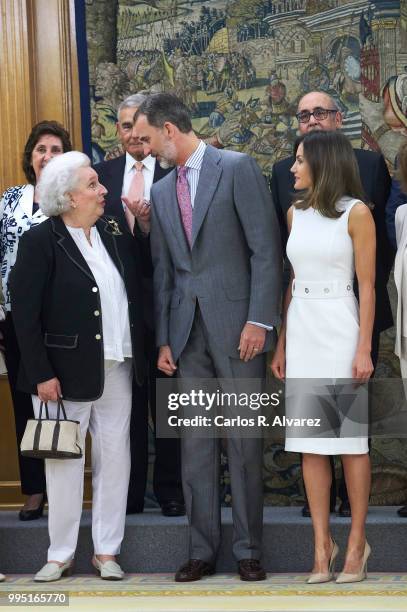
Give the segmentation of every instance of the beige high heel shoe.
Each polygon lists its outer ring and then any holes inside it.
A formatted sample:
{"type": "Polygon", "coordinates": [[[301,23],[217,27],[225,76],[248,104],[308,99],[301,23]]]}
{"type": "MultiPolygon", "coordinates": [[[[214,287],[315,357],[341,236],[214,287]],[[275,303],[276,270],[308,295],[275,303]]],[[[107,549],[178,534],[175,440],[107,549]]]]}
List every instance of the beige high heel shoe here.
{"type": "Polygon", "coordinates": [[[341,572],[336,579],[336,583],[340,584],[347,583],[358,582],[362,581],[367,578],[367,559],[371,553],[371,549],[369,545],[366,540],[362,561],[361,571],[355,574],[341,572]]]}
{"type": "Polygon", "coordinates": [[[328,572],[324,573],[322,572],[316,573],[312,573],[307,580],[307,584],[315,584],[328,582],[334,579],[334,575],[335,561],[337,556],[339,552],[339,549],[335,541],[332,538],[333,548],[329,561],[328,568],[328,572]]]}

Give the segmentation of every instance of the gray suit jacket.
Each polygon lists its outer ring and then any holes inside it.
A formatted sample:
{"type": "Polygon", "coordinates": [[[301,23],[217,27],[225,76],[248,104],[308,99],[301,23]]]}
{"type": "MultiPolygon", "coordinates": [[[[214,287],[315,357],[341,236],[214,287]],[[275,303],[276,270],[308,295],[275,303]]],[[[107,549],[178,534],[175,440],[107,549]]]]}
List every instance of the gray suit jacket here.
{"type": "MultiPolygon", "coordinates": [[[[247,155],[231,151],[219,151],[208,144],[203,161],[193,210],[192,249],[189,248],[182,224],[176,193],[176,169],[151,187],[151,245],[154,270],[154,292],[157,346],[170,345],[174,360],[178,359],[190,335],[197,300],[209,334],[225,353],[237,359],[240,335],[246,322],[251,321],[275,327],[280,321],[281,299],[282,258],[278,223],[267,185],[256,162],[247,155]]],[[[269,349],[272,337],[269,332],[264,351],[269,349]]]]}

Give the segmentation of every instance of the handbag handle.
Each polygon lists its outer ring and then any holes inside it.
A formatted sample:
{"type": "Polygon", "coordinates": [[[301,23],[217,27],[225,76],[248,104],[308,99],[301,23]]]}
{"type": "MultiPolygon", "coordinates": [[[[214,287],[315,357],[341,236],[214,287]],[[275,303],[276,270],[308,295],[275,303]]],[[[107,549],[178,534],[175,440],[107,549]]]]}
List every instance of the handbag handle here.
{"type": "Polygon", "coordinates": [[[42,419],[42,412],[44,406],[45,412],[45,419],[49,420],[49,415],[48,406],[47,402],[45,402],[41,401],[40,405],[39,416],[39,421],[43,420],[42,419]]]}
{"type": "MultiPolygon", "coordinates": [[[[60,420],[67,420],[67,417],[65,409],[62,400],[62,398],[58,397],[57,404],[57,415],[56,419],[59,423],[60,420]],[[62,410],[63,419],[61,419],[61,412],[62,410]]],[[[39,415],[39,419],[37,419],[41,421],[43,419],[42,415],[43,407],[44,409],[45,415],[45,419],[49,421],[49,417],[48,404],[49,403],[41,401],[40,406],[39,415]]]]}
{"type": "Polygon", "coordinates": [[[60,413],[62,409],[63,419],[63,420],[67,420],[67,417],[65,409],[61,397],[58,397],[57,404],[57,421],[60,421],[60,413]]]}

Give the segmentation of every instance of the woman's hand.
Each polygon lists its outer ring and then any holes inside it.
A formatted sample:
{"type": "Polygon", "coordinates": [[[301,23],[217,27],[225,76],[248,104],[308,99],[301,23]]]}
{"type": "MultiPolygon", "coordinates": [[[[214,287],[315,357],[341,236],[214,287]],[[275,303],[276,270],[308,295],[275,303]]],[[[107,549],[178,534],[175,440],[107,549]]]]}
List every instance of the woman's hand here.
{"type": "Polygon", "coordinates": [[[367,382],[372,374],[374,369],[371,357],[370,351],[366,350],[358,350],[353,361],[352,366],[352,378],[361,382],[367,382]]]}
{"type": "Polygon", "coordinates": [[[44,402],[53,401],[57,401],[58,397],[62,397],[62,393],[60,384],[59,380],[55,377],[47,381],[37,384],[37,391],[40,401],[44,402]]]}
{"type": "Polygon", "coordinates": [[[286,359],[285,348],[281,343],[277,343],[276,351],[275,352],[270,367],[273,374],[276,378],[280,380],[284,380],[285,378],[286,359]]]}

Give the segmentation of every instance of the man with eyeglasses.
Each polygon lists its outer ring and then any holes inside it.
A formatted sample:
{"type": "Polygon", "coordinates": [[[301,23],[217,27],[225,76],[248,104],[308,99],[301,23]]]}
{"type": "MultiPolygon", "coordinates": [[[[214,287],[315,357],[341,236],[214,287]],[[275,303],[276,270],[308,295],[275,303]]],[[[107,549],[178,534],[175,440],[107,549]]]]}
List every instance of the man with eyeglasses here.
{"type": "MultiPolygon", "coordinates": [[[[366,200],[374,205],[372,212],[375,221],[377,245],[376,256],[376,303],[371,355],[374,367],[377,367],[380,333],[393,325],[393,321],[387,288],[387,284],[394,257],[394,251],[389,241],[386,230],[385,209],[390,190],[391,180],[383,155],[376,152],[358,149],[354,149],[363,187],[366,195],[366,200]]],[[[299,102],[296,114],[300,135],[315,130],[336,130],[341,128],[343,119],[342,114],[333,98],[325,93],[314,91],[303,96],[299,102]]],[[[289,171],[294,162],[294,156],[274,163],[271,181],[273,200],[279,219],[282,243],[285,247],[288,238],[287,219],[287,212],[291,205],[294,192],[294,175],[289,171]]],[[[338,488],[340,503],[338,512],[339,516],[350,516],[351,512],[345,482],[342,478],[338,488]]],[[[331,497],[331,511],[335,511],[336,497],[336,485],[333,458],[331,457],[332,478],[331,497]]],[[[303,511],[303,516],[310,516],[307,499],[303,511]]]]}

